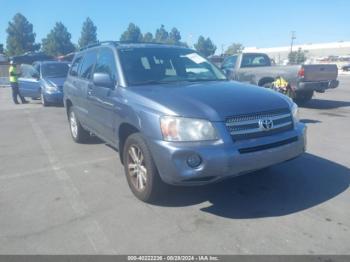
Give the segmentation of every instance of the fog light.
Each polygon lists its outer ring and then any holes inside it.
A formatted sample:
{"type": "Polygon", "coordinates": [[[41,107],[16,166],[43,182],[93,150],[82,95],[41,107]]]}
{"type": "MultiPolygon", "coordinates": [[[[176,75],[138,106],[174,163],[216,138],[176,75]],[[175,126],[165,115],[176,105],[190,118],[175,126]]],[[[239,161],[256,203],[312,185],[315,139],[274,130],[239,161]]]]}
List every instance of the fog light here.
{"type": "Polygon", "coordinates": [[[202,160],[200,156],[196,154],[194,154],[190,155],[187,159],[187,162],[188,166],[192,167],[190,168],[195,168],[199,166],[202,162],[202,160]]]}

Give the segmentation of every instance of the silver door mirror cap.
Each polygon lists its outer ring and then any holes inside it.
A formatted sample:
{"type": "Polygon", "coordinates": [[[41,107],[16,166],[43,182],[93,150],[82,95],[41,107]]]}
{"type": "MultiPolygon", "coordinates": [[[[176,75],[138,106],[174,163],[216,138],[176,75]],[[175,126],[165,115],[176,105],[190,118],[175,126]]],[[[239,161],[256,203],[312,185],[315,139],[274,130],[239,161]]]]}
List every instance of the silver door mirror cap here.
{"type": "Polygon", "coordinates": [[[105,73],[94,73],[93,76],[93,81],[94,85],[103,87],[107,88],[114,89],[116,84],[114,80],[112,79],[111,78],[109,74],[105,73]]]}

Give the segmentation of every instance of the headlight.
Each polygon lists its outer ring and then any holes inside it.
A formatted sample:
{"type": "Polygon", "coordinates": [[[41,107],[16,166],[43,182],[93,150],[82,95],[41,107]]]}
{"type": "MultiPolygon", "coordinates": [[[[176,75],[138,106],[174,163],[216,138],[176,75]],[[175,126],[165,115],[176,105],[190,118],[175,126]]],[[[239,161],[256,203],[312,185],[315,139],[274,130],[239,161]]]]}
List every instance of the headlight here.
{"type": "Polygon", "coordinates": [[[165,116],[160,118],[161,132],[165,141],[197,141],[214,140],[218,139],[215,129],[209,121],[200,119],[187,118],[170,116],[165,116]]]}
{"type": "Polygon", "coordinates": [[[58,90],[57,85],[56,87],[53,83],[49,82],[45,82],[45,90],[49,92],[57,92],[58,90]]]}
{"type": "Polygon", "coordinates": [[[298,123],[299,121],[299,113],[297,104],[293,103],[291,107],[291,110],[293,118],[294,123],[298,123]]]}

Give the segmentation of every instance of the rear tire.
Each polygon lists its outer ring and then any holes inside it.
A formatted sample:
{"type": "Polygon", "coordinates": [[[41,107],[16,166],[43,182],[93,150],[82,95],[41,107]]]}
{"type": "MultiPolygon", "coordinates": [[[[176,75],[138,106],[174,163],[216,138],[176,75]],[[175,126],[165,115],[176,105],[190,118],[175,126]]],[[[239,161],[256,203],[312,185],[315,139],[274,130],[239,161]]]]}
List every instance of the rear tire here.
{"type": "Polygon", "coordinates": [[[294,95],[293,99],[295,103],[297,103],[299,105],[303,105],[310,101],[312,99],[314,92],[314,91],[310,90],[312,91],[303,91],[295,92],[294,90],[294,95]]]}
{"type": "Polygon", "coordinates": [[[68,118],[69,120],[70,130],[73,140],[77,143],[83,143],[87,142],[90,137],[90,136],[89,132],[84,129],[81,125],[74,111],[74,107],[72,106],[71,106],[68,111],[68,118]]]}
{"type": "Polygon", "coordinates": [[[272,87],[272,82],[267,82],[269,83],[264,83],[262,86],[262,87],[271,89],[272,87]]]}
{"type": "Polygon", "coordinates": [[[142,201],[147,202],[152,202],[156,200],[162,193],[166,187],[165,183],[161,179],[159,175],[158,171],[154,162],[150,151],[145,141],[140,133],[134,133],[128,137],[125,143],[123,151],[124,167],[127,180],[129,186],[131,190],[136,197],[142,201]]]}

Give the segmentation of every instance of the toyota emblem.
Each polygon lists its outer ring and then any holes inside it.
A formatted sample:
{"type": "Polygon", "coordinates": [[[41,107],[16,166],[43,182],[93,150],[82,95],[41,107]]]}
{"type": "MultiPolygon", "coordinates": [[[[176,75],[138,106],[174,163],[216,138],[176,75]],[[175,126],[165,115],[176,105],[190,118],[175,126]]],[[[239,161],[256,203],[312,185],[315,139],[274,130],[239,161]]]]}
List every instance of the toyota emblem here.
{"type": "Polygon", "coordinates": [[[268,131],[272,129],[273,129],[273,121],[270,119],[262,119],[260,120],[259,121],[259,128],[263,131],[268,131]]]}

